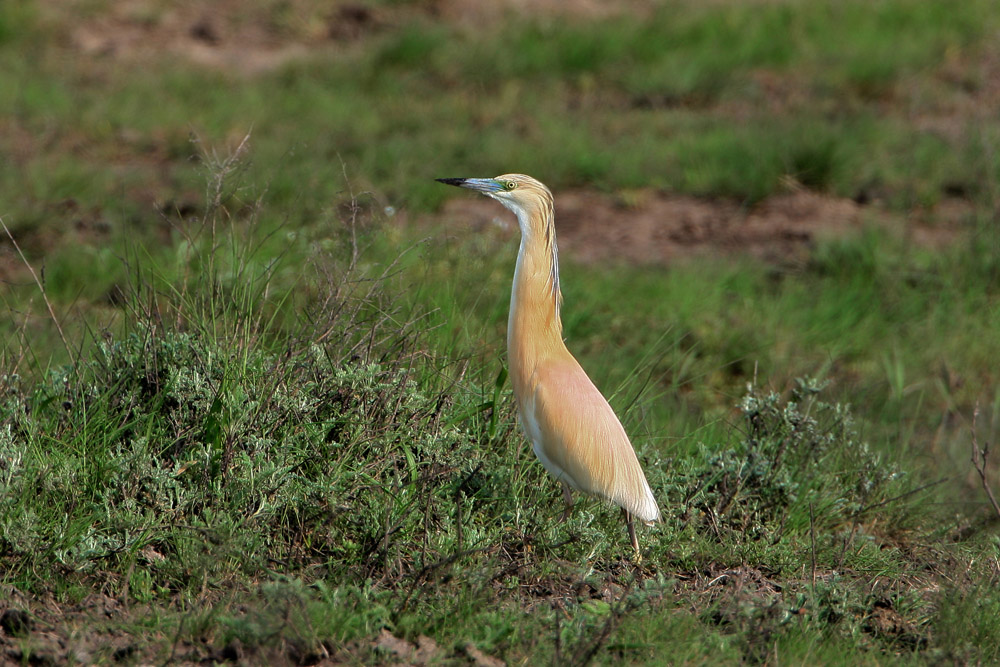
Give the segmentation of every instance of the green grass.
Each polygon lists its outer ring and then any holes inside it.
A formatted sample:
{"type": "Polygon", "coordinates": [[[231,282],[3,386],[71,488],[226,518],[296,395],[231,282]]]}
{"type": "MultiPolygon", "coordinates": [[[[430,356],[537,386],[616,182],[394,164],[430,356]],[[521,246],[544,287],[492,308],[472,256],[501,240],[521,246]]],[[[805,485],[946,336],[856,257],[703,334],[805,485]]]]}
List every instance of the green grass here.
{"type": "MultiPolygon", "coordinates": [[[[962,529],[951,506],[936,507],[939,487],[886,430],[902,424],[924,431],[904,382],[849,386],[886,403],[866,403],[862,428],[846,404],[827,401],[825,383],[805,380],[787,397],[755,387],[739,398],[754,360],[783,339],[817,351],[848,336],[812,317],[788,315],[838,294],[858,308],[851,332],[893,325],[893,310],[868,308],[862,294],[898,291],[899,283],[878,279],[891,260],[875,248],[877,235],[831,247],[793,280],[774,282],[753,263],[698,274],[689,269],[635,275],[634,302],[571,265],[566,270],[567,338],[602,385],[620,384],[611,399],[625,417],[667,518],[660,528],[643,531],[644,566],[632,567],[618,514],[594,500],[581,502],[568,522],[559,523],[560,493],[523,443],[496,355],[502,336],[501,266],[510,262],[481,239],[447,250],[424,247],[427,258],[404,252],[386,274],[394,234],[377,226],[360,228],[313,250],[310,262],[333,283],[296,275],[305,250],[278,252],[264,231],[271,210],[208,203],[206,221],[184,229],[178,264],[135,258],[121,287],[124,309],[117,324],[87,353],[37,379],[8,377],[1,417],[4,584],[23,595],[75,608],[99,590],[108,598],[159,610],[154,618],[115,614],[104,626],[148,658],[189,657],[232,655],[303,662],[328,653],[376,663],[394,654],[374,641],[383,628],[402,640],[433,637],[438,660],[463,655],[467,645],[510,661],[646,661],[669,652],[699,662],[819,654],[827,661],[949,656],[959,660],[996,660],[997,623],[959,624],[971,589],[983,614],[996,605],[996,572],[975,563],[997,548],[975,533],[954,545],[949,538],[962,529]],[[476,264],[487,282],[453,281],[442,290],[401,291],[471,271],[476,264]],[[935,573],[942,559],[968,563],[967,582],[947,582],[935,573]],[[663,303],[645,312],[646,328],[624,315],[652,302],[654,291],[663,303]],[[726,335],[705,316],[729,310],[726,335]],[[845,253],[872,254],[873,264],[840,262],[845,253]],[[762,318],[755,296],[763,292],[775,306],[762,318]],[[590,283],[589,301],[573,293],[590,283]]],[[[865,355],[863,339],[833,355],[843,364],[865,355]]],[[[52,655],[52,648],[28,635],[21,654],[52,655]]],[[[795,363],[764,358],[762,367],[797,372],[795,363]]],[[[45,606],[27,606],[40,623],[52,623],[45,606]]],[[[208,194],[233,192],[220,177],[208,194]]],[[[910,327],[920,321],[919,308],[903,318],[910,327]]],[[[217,166],[233,174],[234,161],[217,166]]]]}
{"type": "MultiPolygon", "coordinates": [[[[683,3],[649,16],[587,21],[516,18],[485,32],[446,23],[391,23],[347,51],[316,53],[272,72],[249,76],[155,58],[142,64],[68,56],[54,41],[70,25],[33,7],[0,9],[0,89],[0,150],[0,213],[38,274],[42,291],[4,240],[0,372],[0,579],[9,608],[28,610],[36,629],[3,645],[19,660],[189,660],[311,663],[321,658],[375,664],[400,659],[429,636],[431,662],[463,661],[476,649],[513,663],[794,662],[882,664],[996,662],[1000,640],[996,523],[968,463],[974,405],[979,443],[997,441],[998,271],[996,127],[961,110],[977,95],[977,66],[999,24],[989,2],[948,7],[913,1],[701,6],[683,3]],[[453,193],[432,177],[511,171],[533,172],[557,190],[581,185],[610,193],[645,188],[755,203],[796,182],[811,189],[875,202],[863,232],[816,243],[804,261],[776,266],[748,258],[693,258],[662,266],[584,265],[562,258],[566,342],[623,418],[665,511],[665,524],[641,533],[646,560],[634,567],[617,511],[583,498],[564,524],[559,488],[535,461],[516,424],[502,355],[515,242],[507,232],[405,227],[382,215],[387,205],[408,216],[426,215],[453,193]],[[946,246],[919,245],[908,236],[908,216],[934,219],[935,203],[963,197],[969,212],[946,246]],[[958,131],[927,130],[954,114],[958,131]]],[[[284,36],[304,29],[287,6],[268,5],[260,18],[284,36]]]]}

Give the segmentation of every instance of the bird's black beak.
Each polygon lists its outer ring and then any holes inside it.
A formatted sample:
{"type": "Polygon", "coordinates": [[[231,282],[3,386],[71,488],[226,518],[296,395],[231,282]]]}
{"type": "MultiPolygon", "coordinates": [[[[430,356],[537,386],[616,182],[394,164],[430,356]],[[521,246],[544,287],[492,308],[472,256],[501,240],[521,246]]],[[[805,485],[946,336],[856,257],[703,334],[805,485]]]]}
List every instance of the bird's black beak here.
{"type": "Polygon", "coordinates": [[[435,180],[443,183],[473,190],[489,196],[494,194],[503,190],[503,185],[493,178],[444,178],[435,180]]]}

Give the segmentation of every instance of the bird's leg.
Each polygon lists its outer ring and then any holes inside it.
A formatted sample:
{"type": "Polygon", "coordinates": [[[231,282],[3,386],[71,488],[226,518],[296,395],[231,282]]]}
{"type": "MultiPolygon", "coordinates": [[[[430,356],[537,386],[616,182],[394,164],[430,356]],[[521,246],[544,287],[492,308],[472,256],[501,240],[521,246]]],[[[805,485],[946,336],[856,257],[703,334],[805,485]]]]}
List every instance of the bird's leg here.
{"type": "Polygon", "coordinates": [[[628,511],[622,508],[631,544],[635,553],[635,561],[638,563],[643,559],[640,551],[635,529],[633,517],[628,511]]]}
{"type": "Polygon", "coordinates": [[[564,497],[566,506],[560,520],[562,522],[566,522],[571,514],[573,506],[573,499],[570,488],[565,482],[561,482],[564,497]]]}

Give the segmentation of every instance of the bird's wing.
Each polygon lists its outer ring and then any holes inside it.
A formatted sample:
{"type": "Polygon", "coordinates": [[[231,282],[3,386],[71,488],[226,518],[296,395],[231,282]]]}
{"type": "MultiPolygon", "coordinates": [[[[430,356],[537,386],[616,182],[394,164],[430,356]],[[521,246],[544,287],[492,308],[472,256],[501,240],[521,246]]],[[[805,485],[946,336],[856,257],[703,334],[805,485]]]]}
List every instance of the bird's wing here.
{"type": "Polygon", "coordinates": [[[604,497],[645,521],[654,521],[660,518],[658,507],[625,430],[607,401],[575,360],[571,358],[542,362],[536,369],[533,415],[540,436],[538,445],[553,464],[563,471],[573,484],[582,491],[604,497]]]}

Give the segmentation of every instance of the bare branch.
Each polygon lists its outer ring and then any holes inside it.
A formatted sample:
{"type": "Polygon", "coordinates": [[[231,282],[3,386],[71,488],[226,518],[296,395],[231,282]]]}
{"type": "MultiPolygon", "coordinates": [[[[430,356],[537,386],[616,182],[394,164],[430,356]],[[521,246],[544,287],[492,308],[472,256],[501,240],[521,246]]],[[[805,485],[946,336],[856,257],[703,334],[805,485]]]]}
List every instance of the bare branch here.
{"type": "Polygon", "coordinates": [[[972,425],[972,455],[971,460],[979,476],[984,489],[996,514],[1000,517],[1000,506],[988,482],[987,475],[987,464],[990,448],[990,443],[986,442],[982,448],[979,447],[976,430],[976,425],[979,413],[979,405],[977,401],[974,411],[972,425]]]}

